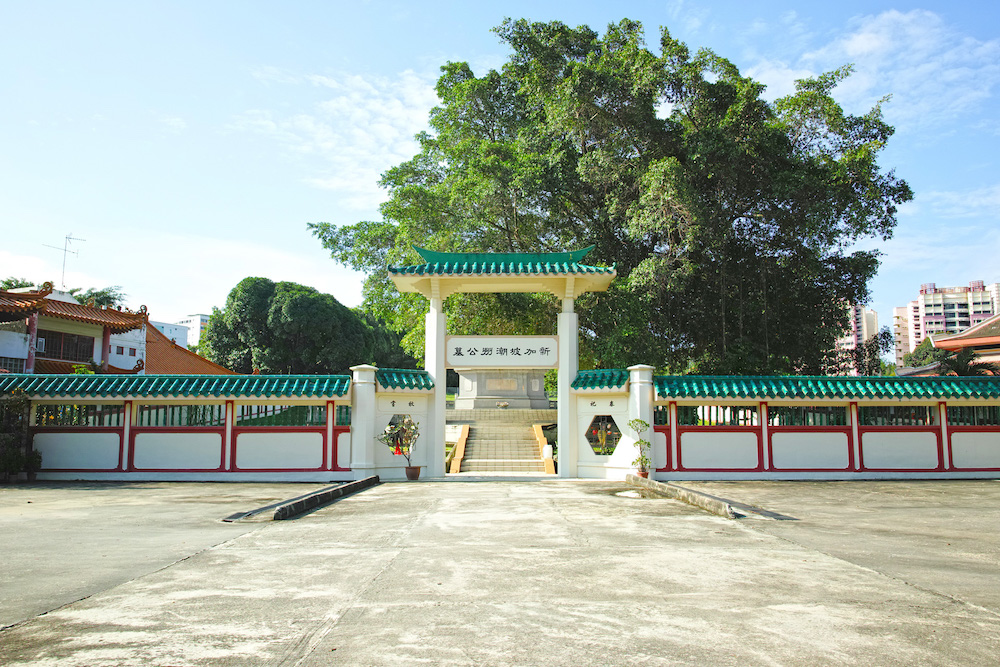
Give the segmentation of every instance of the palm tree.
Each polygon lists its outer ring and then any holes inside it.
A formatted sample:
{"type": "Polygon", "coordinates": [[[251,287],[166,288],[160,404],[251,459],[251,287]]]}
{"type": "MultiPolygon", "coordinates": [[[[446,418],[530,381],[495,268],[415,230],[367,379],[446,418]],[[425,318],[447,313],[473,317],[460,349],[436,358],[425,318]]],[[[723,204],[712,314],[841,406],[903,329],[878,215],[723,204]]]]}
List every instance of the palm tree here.
{"type": "Polygon", "coordinates": [[[939,370],[942,375],[977,376],[1000,375],[1000,363],[981,361],[976,361],[975,351],[971,348],[963,348],[962,350],[941,360],[939,370]]]}

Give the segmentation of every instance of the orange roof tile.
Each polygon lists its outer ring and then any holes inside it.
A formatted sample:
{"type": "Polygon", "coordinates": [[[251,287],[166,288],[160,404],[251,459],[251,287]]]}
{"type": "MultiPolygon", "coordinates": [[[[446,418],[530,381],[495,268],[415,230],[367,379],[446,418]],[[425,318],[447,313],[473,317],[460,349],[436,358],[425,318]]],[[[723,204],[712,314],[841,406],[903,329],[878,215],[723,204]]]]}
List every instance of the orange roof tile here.
{"type": "Polygon", "coordinates": [[[36,311],[46,316],[108,327],[112,333],[121,333],[140,328],[147,319],[144,307],[137,313],[109,308],[100,308],[46,298],[50,291],[45,290],[34,292],[16,292],[0,291],[0,321],[24,316],[36,311]]]}
{"type": "Polygon", "coordinates": [[[100,325],[108,327],[112,333],[120,333],[141,328],[146,319],[146,312],[135,313],[108,308],[98,308],[54,300],[47,300],[45,309],[41,312],[46,316],[100,325]]]}
{"type": "Polygon", "coordinates": [[[169,339],[160,331],[152,325],[148,325],[146,331],[146,353],[145,370],[146,374],[221,375],[235,373],[178,345],[169,339]]]}
{"type": "Polygon", "coordinates": [[[8,321],[21,318],[34,312],[44,309],[46,300],[44,294],[32,292],[26,293],[17,293],[0,290],[0,321],[8,321]]]}
{"type": "MultiPolygon", "coordinates": [[[[89,364],[81,362],[70,362],[58,360],[38,358],[35,363],[35,374],[74,374],[74,366],[89,366],[89,364]]],[[[132,369],[123,369],[109,365],[107,373],[112,374],[137,374],[141,368],[137,367],[132,369]]],[[[104,373],[99,364],[96,373],[104,373]]]]}

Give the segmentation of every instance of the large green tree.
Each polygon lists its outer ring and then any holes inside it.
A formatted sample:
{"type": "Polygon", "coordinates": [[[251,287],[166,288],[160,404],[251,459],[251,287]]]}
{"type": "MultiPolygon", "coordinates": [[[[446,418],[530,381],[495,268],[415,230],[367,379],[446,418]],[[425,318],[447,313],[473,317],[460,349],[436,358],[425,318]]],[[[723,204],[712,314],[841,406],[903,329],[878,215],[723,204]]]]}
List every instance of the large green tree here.
{"type": "MultiPolygon", "coordinates": [[[[336,260],[369,274],[365,286],[366,307],[407,334],[403,343],[416,354],[422,346],[424,299],[397,293],[387,278],[386,267],[418,262],[413,243],[444,251],[555,251],[596,245],[589,261],[617,266],[618,277],[609,292],[584,296],[579,302],[584,362],[607,367],[649,362],[667,371],[757,373],[823,372],[846,323],[844,302],[866,303],[878,252],[851,250],[860,239],[891,236],[898,204],[912,198],[907,184],[881,168],[876,159],[894,130],[881,119],[880,104],[862,116],[846,114],[831,95],[850,67],[797,83],[797,93],[770,103],[761,97],[764,87],[709,50],[691,51],[662,28],[658,54],[645,45],[641,24],[624,19],[601,36],[587,27],[508,20],[496,31],[513,51],[504,67],[477,78],[466,63],[447,63],[436,87],[442,103],[430,113],[431,131],[418,135],[420,154],[384,173],[381,183],[390,193],[379,220],[340,227],[320,222],[309,226],[336,260]]],[[[449,298],[450,330],[471,333],[551,333],[558,305],[551,295],[459,295],[449,298]]]]}
{"type": "Polygon", "coordinates": [[[904,354],[903,359],[904,366],[909,367],[919,367],[931,364],[937,361],[941,361],[950,356],[950,352],[947,350],[936,348],[933,345],[930,337],[927,337],[911,352],[904,354]]]}
{"type": "Polygon", "coordinates": [[[361,316],[337,301],[332,295],[320,293],[313,288],[289,282],[276,282],[260,277],[249,277],[240,282],[230,293],[223,309],[214,309],[202,340],[201,351],[210,359],[232,370],[243,373],[326,374],[348,373],[351,365],[370,363],[387,367],[413,367],[415,362],[400,349],[398,335],[386,330],[376,318],[361,316]]]}

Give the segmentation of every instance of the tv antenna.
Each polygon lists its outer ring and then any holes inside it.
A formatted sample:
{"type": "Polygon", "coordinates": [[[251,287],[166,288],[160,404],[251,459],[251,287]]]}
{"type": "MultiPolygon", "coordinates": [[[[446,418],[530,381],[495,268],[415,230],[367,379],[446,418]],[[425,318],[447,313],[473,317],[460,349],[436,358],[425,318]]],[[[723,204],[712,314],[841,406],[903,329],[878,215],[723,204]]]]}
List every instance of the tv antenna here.
{"type": "Polygon", "coordinates": [[[61,283],[63,288],[66,288],[65,277],[66,261],[68,253],[69,254],[79,255],[79,251],[70,250],[69,247],[72,241],[86,241],[85,239],[73,237],[71,231],[65,238],[64,247],[60,249],[56,246],[52,246],[44,243],[43,246],[63,251],[64,255],[62,269],[62,274],[61,283]]]}

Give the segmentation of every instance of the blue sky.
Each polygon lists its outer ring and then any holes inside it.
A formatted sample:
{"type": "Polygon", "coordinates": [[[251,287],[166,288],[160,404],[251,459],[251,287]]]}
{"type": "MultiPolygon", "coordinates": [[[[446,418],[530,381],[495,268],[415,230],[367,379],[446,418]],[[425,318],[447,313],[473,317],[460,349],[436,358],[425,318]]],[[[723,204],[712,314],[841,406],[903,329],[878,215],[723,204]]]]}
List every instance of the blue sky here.
{"type": "Polygon", "coordinates": [[[68,233],[80,238],[66,264],[68,286],[122,285],[131,307],[147,304],[153,319],[168,321],[223,305],[228,292],[241,278],[255,274],[314,286],[353,306],[360,302],[361,277],[335,264],[306,229],[307,222],[349,223],[378,217],[378,174],[416,153],[413,135],[425,128],[439,66],[449,60],[467,60],[478,74],[503,64],[508,52],[491,31],[505,16],[588,25],[598,30],[625,17],[641,21],[654,48],[661,24],[693,48],[709,47],[767,85],[769,98],[791,92],[793,79],[854,63],[857,72],[834,93],[848,111],[861,113],[886,94],[893,96],[884,113],[897,130],[881,161],[909,181],[917,197],[902,209],[894,239],[869,243],[884,252],[871,306],[891,325],[891,308],[913,299],[922,281],[945,285],[1000,281],[1000,104],[1000,2],[628,2],[294,2],[61,2],[8,0],[0,5],[0,136],[0,275],[59,282],[63,255],[57,250],[68,233]]]}

